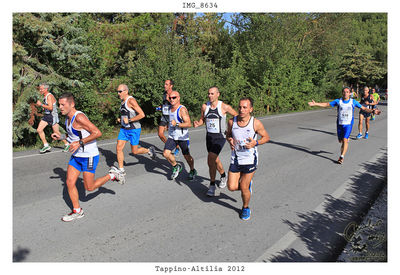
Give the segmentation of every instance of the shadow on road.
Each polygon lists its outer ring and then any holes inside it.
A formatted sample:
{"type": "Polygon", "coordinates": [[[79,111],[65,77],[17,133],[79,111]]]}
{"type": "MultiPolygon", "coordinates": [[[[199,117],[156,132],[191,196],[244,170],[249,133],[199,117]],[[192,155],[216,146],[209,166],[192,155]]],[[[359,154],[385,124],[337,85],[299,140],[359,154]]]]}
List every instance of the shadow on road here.
{"type": "Polygon", "coordinates": [[[27,255],[30,253],[30,250],[26,248],[22,248],[18,246],[17,250],[15,251],[13,251],[13,262],[21,262],[25,260],[26,260],[27,255]]]}
{"type": "Polygon", "coordinates": [[[333,132],[329,132],[324,130],[309,128],[302,127],[298,127],[298,129],[305,130],[313,131],[318,132],[324,133],[330,135],[335,136],[336,138],[337,134],[338,133],[333,132]]]}
{"type": "MultiPolygon", "coordinates": [[[[83,180],[79,177],[76,182],[76,186],[78,191],[79,196],[79,200],[83,202],[86,202],[96,197],[101,194],[110,194],[115,195],[115,191],[108,189],[103,186],[99,188],[95,191],[88,194],[85,193],[87,192],[85,189],[83,184],[83,180]]],[[[54,173],[58,175],[57,177],[53,176],[49,178],[53,178],[52,179],[59,178],[61,179],[63,187],[63,198],[68,207],[73,208],[68,192],[68,189],[66,183],[67,171],[63,169],[58,167],[53,169],[54,173]]]]}
{"type": "Polygon", "coordinates": [[[325,151],[319,150],[320,151],[315,151],[309,150],[309,148],[303,146],[285,143],[273,141],[274,140],[270,140],[269,143],[285,147],[300,151],[319,157],[329,160],[335,163],[336,163],[336,160],[334,160],[325,156],[321,155],[322,154],[333,154],[333,153],[325,151]]]}
{"type": "Polygon", "coordinates": [[[349,200],[338,199],[326,194],[324,209],[325,213],[314,211],[306,213],[296,213],[300,220],[298,223],[293,223],[288,220],[283,220],[301,241],[305,244],[309,252],[309,255],[303,255],[298,251],[294,249],[286,249],[279,252],[269,260],[273,262],[331,262],[335,261],[342,251],[346,243],[344,236],[346,229],[353,223],[359,224],[363,216],[366,214],[385,184],[385,179],[387,175],[387,153],[374,163],[368,162],[362,163],[361,166],[368,172],[354,175],[351,179],[354,183],[345,191],[350,192],[351,196],[349,200]],[[378,175],[386,175],[383,178],[378,175]]]}

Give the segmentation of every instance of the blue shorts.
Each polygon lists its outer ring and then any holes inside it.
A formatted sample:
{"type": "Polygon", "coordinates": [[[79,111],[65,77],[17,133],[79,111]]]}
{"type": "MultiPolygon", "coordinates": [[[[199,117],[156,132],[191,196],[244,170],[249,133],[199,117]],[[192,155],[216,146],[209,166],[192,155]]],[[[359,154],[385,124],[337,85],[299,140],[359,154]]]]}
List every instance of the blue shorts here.
{"type": "Polygon", "coordinates": [[[257,158],[255,158],[254,163],[255,164],[243,165],[239,165],[237,159],[234,160],[234,163],[231,163],[229,169],[230,172],[237,173],[242,173],[247,174],[256,171],[257,167],[257,158]]]}
{"type": "Polygon", "coordinates": [[[81,172],[89,172],[94,174],[96,170],[99,160],[99,155],[91,157],[81,157],[71,156],[70,160],[68,164],[72,166],[81,172]]]}
{"type": "Polygon", "coordinates": [[[349,139],[352,129],[353,124],[345,125],[341,125],[337,124],[337,132],[338,140],[340,141],[344,138],[349,139]]]}
{"type": "Polygon", "coordinates": [[[139,141],[141,132],[141,128],[135,129],[129,129],[129,130],[121,128],[117,139],[120,140],[130,141],[130,144],[134,146],[139,144],[139,141]]]}

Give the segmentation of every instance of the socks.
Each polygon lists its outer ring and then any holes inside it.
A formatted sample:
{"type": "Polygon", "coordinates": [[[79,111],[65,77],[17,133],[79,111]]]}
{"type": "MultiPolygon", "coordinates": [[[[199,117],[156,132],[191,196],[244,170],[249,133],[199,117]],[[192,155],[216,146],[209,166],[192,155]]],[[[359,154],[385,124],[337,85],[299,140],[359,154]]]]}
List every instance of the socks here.
{"type": "Polygon", "coordinates": [[[210,186],[215,186],[215,181],[211,181],[210,184],[210,186]]]}
{"type": "Polygon", "coordinates": [[[73,212],[78,213],[81,211],[81,208],[73,208],[73,212]]]}
{"type": "Polygon", "coordinates": [[[222,175],[221,173],[221,177],[226,177],[225,171],[222,175]]]}
{"type": "Polygon", "coordinates": [[[115,175],[111,173],[109,173],[110,179],[110,180],[114,180],[115,179],[115,175]]]}

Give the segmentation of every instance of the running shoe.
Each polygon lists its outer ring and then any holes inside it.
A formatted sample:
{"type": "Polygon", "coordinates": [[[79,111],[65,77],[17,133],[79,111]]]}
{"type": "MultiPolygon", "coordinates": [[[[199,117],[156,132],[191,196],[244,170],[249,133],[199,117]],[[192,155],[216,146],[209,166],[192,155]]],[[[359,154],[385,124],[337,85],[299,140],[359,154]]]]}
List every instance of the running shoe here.
{"type": "Polygon", "coordinates": [[[359,139],[363,136],[361,135],[363,134],[359,133],[356,138],[359,139]]]}
{"type": "Polygon", "coordinates": [[[69,152],[70,144],[66,144],[63,150],[63,152],[67,152],[65,153],[69,152]]]}
{"type": "Polygon", "coordinates": [[[174,152],[174,156],[176,157],[179,156],[180,151],[179,148],[176,148],[174,152]]]}
{"type": "Polygon", "coordinates": [[[240,217],[243,220],[249,220],[250,218],[251,212],[250,208],[246,207],[247,208],[242,208],[242,211],[240,217]]]}
{"type": "Polygon", "coordinates": [[[177,164],[174,168],[173,166],[172,176],[171,174],[171,179],[173,180],[178,176],[182,169],[182,166],[179,164],[177,164]]]}
{"type": "Polygon", "coordinates": [[[190,171],[188,178],[189,180],[193,180],[197,174],[197,173],[196,169],[194,169],[190,171]]]}
{"type": "Polygon", "coordinates": [[[368,139],[369,136],[368,133],[365,133],[365,134],[364,138],[367,139],[368,139]]]}
{"type": "Polygon", "coordinates": [[[210,196],[215,196],[216,186],[214,185],[210,185],[210,186],[206,194],[206,195],[212,197],[210,196]]]}
{"type": "Polygon", "coordinates": [[[154,160],[156,157],[155,148],[154,146],[150,146],[149,148],[149,152],[148,153],[150,157],[150,158],[154,160]]]}
{"type": "Polygon", "coordinates": [[[219,188],[225,188],[227,183],[227,177],[225,176],[226,177],[221,177],[220,179],[219,188]]]}
{"type": "Polygon", "coordinates": [[[84,217],[84,213],[82,207],[79,213],[75,212],[75,210],[74,210],[70,213],[62,217],[62,221],[67,222],[74,221],[72,220],[78,219],[84,217]]]}
{"type": "Polygon", "coordinates": [[[373,120],[371,121],[375,120],[375,116],[371,116],[371,119],[369,120],[373,120]]]}
{"type": "Polygon", "coordinates": [[[114,181],[116,181],[120,184],[122,185],[125,184],[126,180],[125,177],[126,173],[113,166],[112,166],[109,171],[109,173],[114,175],[115,177],[114,181]]]}
{"type": "Polygon", "coordinates": [[[45,147],[41,148],[39,152],[41,153],[39,154],[42,154],[51,150],[51,147],[49,146],[43,146],[45,147]]]}
{"type": "Polygon", "coordinates": [[[344,158],[340,156],[337,162],[338,164],[342,164],[344,160],[344,158]]]}

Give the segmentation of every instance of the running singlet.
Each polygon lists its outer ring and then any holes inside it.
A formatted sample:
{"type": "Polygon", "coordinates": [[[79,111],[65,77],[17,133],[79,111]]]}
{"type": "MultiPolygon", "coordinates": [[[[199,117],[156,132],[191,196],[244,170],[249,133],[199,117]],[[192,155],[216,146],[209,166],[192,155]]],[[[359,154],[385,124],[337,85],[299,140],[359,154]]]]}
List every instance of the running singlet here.
{"type": "MultiPolygon", "coordinates": [[[[76,141],[78,141],[90,135],[90,133],[84,129],[80,130],[76,130],[73,126],[73,122],[74,122],[76,116],[81,113],[82,114],[86,116],[85,114],[80,111],[76,111],[73,117],[72,118],[70,124],[68,118],[67,118],[65,122],[68,136],[67,141],[70,143],[76,141]]],[[[85,144],[84,147],[79,147],[73,154],[73,156],[80,157],[90,157],[99,155],[99,153],[96,140],[94,140],[90,142],[85,144]]]]}
{"type": "Polygon", "coordinates": [[[372,109],[373,106],[369,105],[366,105],[366,102],[371,103],[373,103],[373,100],[370,95],[366,98],[361,98],[360,103],[363,106],[369,109],[372,109]]]}
{"type": "Polygon", "coordinates": [[[135,110],[132,109],[128,107],[128,100],[134,97],[130,96],[121,104],[120,110],[121,116],[121,124],[122,128],[129,130],[132,129],[136,129],[141,128],[141,125],[139,121],[131,122],[128,123],[128,124],[124,122],[124,118],[127,118],[128,120],[136,116],[137,115],[135,111],[135,110]]]}
{"type": "Polygon", "coordinates": [[[226,115],[222,113],[222,101],[218,101],[217,107],[215,109],[211,109],[211,103],[207,101],[206,109],[204,113],[204,115],[206,126],[207,134],[211,134],[214,136],[223,138],[225,137],[226,123],[226,115]]]}
{"type": "Polygon", "coordinates": [[[173,113],[170,109],[169,112],[169,125],[168,129],[169,137],[170,138],[174,140],[189,140],[189,136],[188,129],[186,128],[180,128],[178,125],[174,126],[170,123],[174,120],[178,123],[182,123],[183,121],[179,116],[179,112],[182,107],[185,107],[181,104],[173,113]]]}
{"type": "Polygon", "coordinates": [[[333,101],[329,103],[331,107],[337,106],[337,123],[340,125],[350,125],[354,123],[354,108],[356,107],[361,108],[361,107],[360,103],[353,99],[349,99],[348,101],[344,101],[342,97],[333,101]]]}
{"type": "Polygon", "coordinates": [[[162,114],[168,116],[169,114],[169,110],[171,106],[170,102],[167,99],[167,92],[164,92],[163,96],[162,109],[162,114]]]}
{"type": "MultiPolygon", "coordinates": [[[[53,103],[53,107],[52,111],[49,110],[44,108],[44,114],[47,115],[51,114],[54,117],[58,117],[57,107],[57,103],[55,102],[53,103]]],[[[44,98],[44,101],[45,105],[48,105],[47,99],[51,94],[52,93],[48,93],[44,98]]]]}
{"type": "Polygon", "coordinates": [[[250,165],[255,163],[255,159],[258,159],[258,155],[257,146],[249,149],[245,148],[245,144],[249,142],[250,137],[256,140],[257,135],[254,129],[254,117],[251,117],[247,125],[241,128],[237,123],[237,117],[233,117],[232,133],[232,137],[234,140],[235,147],[231,154],[231,163],[233,164],[236,158],[239,165],[250,165]]]}

